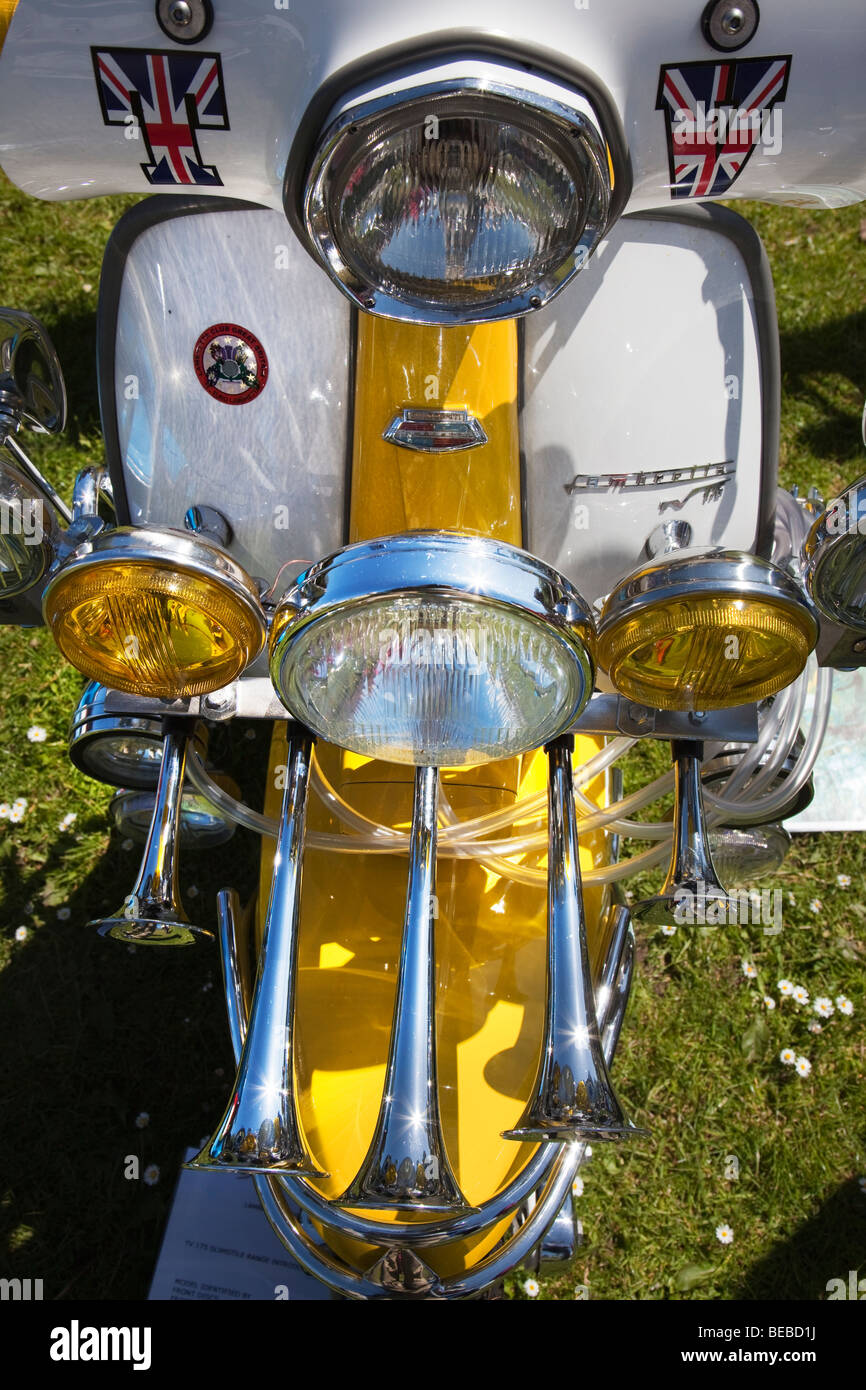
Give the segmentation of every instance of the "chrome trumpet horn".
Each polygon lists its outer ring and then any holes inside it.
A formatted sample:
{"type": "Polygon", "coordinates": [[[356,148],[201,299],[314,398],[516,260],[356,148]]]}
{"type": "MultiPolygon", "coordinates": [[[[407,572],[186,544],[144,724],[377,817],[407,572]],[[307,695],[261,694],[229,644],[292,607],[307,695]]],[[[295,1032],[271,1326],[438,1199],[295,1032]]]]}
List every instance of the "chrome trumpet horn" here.
{"type": "MultiPolygon", "coordinates": [[[[249,1022],[233,1091],[224,1115],[209,1143],[184,1167],[206,1171],[287,1174],[311,1177],[328,1176],[317,1167],[303,1139],[295,1107],[293,1033],[300,897],[307,797],[313,736],[301,725],[289,724],[287,772],[274,864],[274,871],[249,1022]]],[[[220,929],[223,936],[231,896],[220,894],[220,929]]]]}
{"type": "MultiPolygon", "coordinates": [[[[617,1139],[640,1132],[626,1120],[610,1080],[599,1035],[592,984],[582,892],[574,802],[572,765],[573,737],[567,734],[547,746],[549,760],[548,965],[545,1036],[533,1093],[517,1125],[502,1137],[522,1141],[554,1141],[617,1139]]],[[[621,935],[623,924],[617,922],[616,935],[621,935]]]]}
{"type": "Polygon", "coordinates": [[[729,906],[736,915],[737,905],[722,884],[712,859],[705,820],[701,776],[703,743],[693,740],[672,740],[671,749],[675,773],[675,795],[672,854],[666,879],[658,894],[632,906],[632,916],[654,925],[685,922],[704,922],[711,924],[728,920],[729,906]]]}
{"type": "Polygon", "coordinates": [[[410,840],[408,884],[398,983],[383,1098],[374,1135],[361,1169],[334,1206],[456,1214],[473,1210],[460,1192],[445,1151],[438,1106],[434,1000],[434,934],[438,768],[418,767],[415,771],[413,816],[410,840]]]}
{"type": "Polygon", "coordinates": [[[187,751],[193,728],[179,722],[168,725],[163,741],[163,752],[150,829],[136,882],[117,913],[111,917],[90,922],[102,935],[131,945],[189,946],[201,938],[210,939],[211,933],[190,923],[180,897],[178,877],[178,830],[187,751]]]}

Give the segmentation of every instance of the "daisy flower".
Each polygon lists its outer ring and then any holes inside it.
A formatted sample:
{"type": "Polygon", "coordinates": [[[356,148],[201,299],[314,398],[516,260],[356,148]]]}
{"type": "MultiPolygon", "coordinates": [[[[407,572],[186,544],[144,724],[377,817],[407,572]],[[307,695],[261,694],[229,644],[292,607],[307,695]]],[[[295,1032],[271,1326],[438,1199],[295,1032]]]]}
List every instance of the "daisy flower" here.
{"type": "Polygon", "coordinates": [[[809,995],[807,990],[802,986],[796,986],[793,991],[793,997],[796,1002],[801,1005],[805,1005],[809,1003],[809,995]]]}
{"type": "Polygon", "coordinates": [[[15,802],[10,810],[8,818],[12,823],[19,823],[23,820],[25,812],[25,808],[15,802]]]}
{"type": "Polygon", "coordinates": [[[584,1192],[584,1183],[581,1177],[579,1175],[574,1178],[572,1186],[572,1193],[574,1197],[581,1197],[584,1192]]]}
{"type": "Polygon", "coordinates": [[[45,728],[37,725],[33,725],[28,728],[26,738],[32,743],[40,743],[45,741],[47,737],[47,732],[45,728]]]}
{"type": "Polygon", "coordinates": [[[0,819],[9,819],[11,808],[8,802],[2,802],[0,805],[0,819]]]}
{"type": "Polygon", "coordinates": [[[23,812],[27,809],[29,803],[27,799],[23,797],[17,797],[12,804],[12,810],[19,809],[23,812]]]}
{"type": "Polygon", "coordinates": [[[22,925],[17,928],[15,932],[15,940],[18,942],[22,942],[26,940],[28,936],[28,932],[26,927],[22,925]]]}
{"type": "Polygon", "coordinates": [[[720,1243],[727,1245],[732,1244],[734,1236],[733,1229],[726,1223],[722,1223],[715,1228],[715,1234],[720,1243]]]}
{"type": "Polygon", "coordinates": [[[62,831],[68,830],[73,825],[77,819],[77,813],[67,813],[58,824],[58,829],[62,831]]]}
{"type": "Polygon", "coordinates": [[[847,1016],[851,1016],[854,1011],[852,1002],[845,995],[838,995],[835,1000],[836,1007],[840,1013],[847,1016]]]}
{"type": "Polygon", "coordinates": [[[593,1152],[592,1147],[587,1143],[584,1148],[584,1159],[588,1159],[592,1157],[593,1152]]]}
{"type": "Polygon", "coordinates": [[[822,911],[823,905],[821,900],[817,898],[811,900],[809,906],[811,911],[816,914],[822,911]]]}
{"type": "Polygon", "coordinates": [[[676,925],[670,924],[661,926],[662,934],[671,938],[676,932],[676,925]]]}
{"type": "Polygon", "coordinates": [[[537,1297],[539,1290],[539,1283],[534,1279],[530,1278],[525,1280],[522,1287],[524,1292],[528,1297],[533,1298],[537,1297]]]}
{"type": "Polygon", "coordinates": [[[788,997],[794,994],[794,986],[789,980],[785,979],[778,980],[778,987],[781,997],[788,997]]]}
{"type": "Polygon", "coordinates": [[[150,1117],[148,1112],[140,1112],[135,1119],[135,1126],[140,1129],[146,1128],[149,1123],[150,1117]]]}
{"type": "Polygon", "coordinates": [[[849,887],[852,881],[850,876],[843,873],[841,873],[836,876],[836,882],[838,886],[845,888],[849,887]]]}
{"type": "Polygon", "coordinates": [[[143,1180],[147,1186],[153,1186],[159,1181],[160,1173],[159,1167],[155,1164],[150,1164],[144,1171],[143,1176],[143,1180]]]}
{"type": "Polygon", "coordinates": [[[748,978],[756,978],[757,974],[757,970],[753,963],[743,961],[742,966],[743,974],[748,978]]]}
{"type": "Polygon", "coordinates": [[[133,840],[126,838],[121,844],[121,849],[127,852],[133,849],[133,840]]]}
{"type": "Polygon", "coordinates": [[[789,892],[787,896],[788,903],[793,906],[796,902],[796,898],[793,892],[789,892]]]}
{"type": "Polygon", "coordinates": [[[815,1020],[811,1020],[807,1026],[810,1033],[817,1034],[821,1033],[823,1031],[822,1024],[815,1020]]]}
{"type": "Polygon", "coordinates": [[[771,996],[765,995],[763,999],[764,1006],[769,1010],[775,1009],[776,1005],[775,999],[771,996]]]}
{"type": "Polygon", "coordinates": [[[833,1014],[834,1010],[832,1001],[827,997],[820,996],[815,999],[813,1005],[814,1012],[823,1018],[828,1018],[833,1014]]]}
{"type": "Polygon", "coordinates": [[[794,1051],[791,1047],[786,1047],[781,1052],[779,1056],[780,1061],[786,1065],[795,1065],[797,1059],[794,1051]]]}
{"type": "Polygon", "coordinates": [[[796,1059],[795,1067],[799,1076],[806,1077],[810,1074],[812,1069],[811,1064],[807,1058],[799,1055],[796,1059]]]}
{"type": "Polygon", "coordinates": [[[190,885],[187,890],[187,895],[194,898],[198,895],[199,889],[194,885],[190,885]]]}
{"type": "Polygon", "coordinates": [[[65,906],[58,909],[57,914],[58,920],[63,921],[69,920],[71,916],[71,909],[65,906]]]}

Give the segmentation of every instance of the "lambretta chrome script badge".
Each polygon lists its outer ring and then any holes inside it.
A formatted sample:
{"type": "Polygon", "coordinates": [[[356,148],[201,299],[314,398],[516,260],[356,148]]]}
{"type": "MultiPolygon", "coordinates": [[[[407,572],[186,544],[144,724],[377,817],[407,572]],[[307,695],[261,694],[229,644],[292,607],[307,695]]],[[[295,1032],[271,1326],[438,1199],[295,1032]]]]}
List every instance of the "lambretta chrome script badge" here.
{"type": "Polygon", "coordinates": [[[445,453],[469,449],[488,443],[488,438],[480,422],[465,409],[418,409],[406,408],[393,418],[383,433],[383,439],[404,448],[423,453],[445,453]]]}
{"type": "MultiPolygon", "coordinates": [[[[569,496],[579,492],[640,490],[685,483],[698,483],[689,495],[699,491],[722,488],[735,476],[736,464],[732,459],[721,462],[657,470],[640,470],[624,473],[593,474],[577,473],[570,483],[564,485],[564,489],[569,496]]],[[[670,507],[677,509],[683,502],[669,501],[660,505],[660,510],[670,507]]]]}

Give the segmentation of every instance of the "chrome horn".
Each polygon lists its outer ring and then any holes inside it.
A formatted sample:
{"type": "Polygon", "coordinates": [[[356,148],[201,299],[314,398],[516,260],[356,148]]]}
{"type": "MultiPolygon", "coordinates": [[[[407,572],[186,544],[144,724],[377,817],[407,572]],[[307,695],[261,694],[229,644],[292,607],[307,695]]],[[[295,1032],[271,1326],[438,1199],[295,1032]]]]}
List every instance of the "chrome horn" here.
{"type": "MultiPolygon", "coordinates": [[[[210,1142],[185,1166],[196,1170],[253,1172],[325,1177],[315,1164],[302,1136],[295,1105],[293,1032],[300,897],[307,797],[313,736],[301,725],[289,724],[287,772],[270,895],[249,1022],[234,1088],[226,1111],[210,1142]]],[[[230,905],[228,895],[220,894],[221,932],[230,905]]]]}
{"type": "Polygon", "coordinates": [[[600,1038],[593,993],[582,892],[574,802],[572,765],[573,737],[568,734],[547,746],[549,760],[548,959],[545,1033],[539,1067],[531,1097],[517,1126],[502,1136],[509,1139],[566,1142],[574,1140],[615,1139],[640,1132],[625,1119],[608,1073],[600,1038]]]}
{"type": "Polygon", "coordinates": [[[712,859],[704,813],[701,769],[703,743],[691,740],[672,740],[671,749],[675,773],[675,795],[672,855],[666,879],[658,894],[632,906],[632,916],[654,925],[663,925],[675,922],[715,922],[727,920],[729,905],[735,904],[720,881],[712,859]]]}
{"type": "Polygon", "coordinates": [[[163,752],[150,829],[136,882],[116,915],[89,923],[104,936],[130,944],[184,946],[193,945],[197,938],[210,938],[213,934],[189,923],[179,894],[177,849],[180,811],[187,751],[193,728],[179,724],[168,728],[163,740],[163,752]]]}
{"type": "Polygon", "coordinates": [[[434,998],[434,937],[438,768],[418,767],[415,771],[413,816],[409,852],[409,874],[398,983],[383,1098],[374,1135],[361,1169],[335,1206],[456,1213],[472,1210],[460,1192],[447,1159],[440,1122],[437,1085],[434,998]]]}

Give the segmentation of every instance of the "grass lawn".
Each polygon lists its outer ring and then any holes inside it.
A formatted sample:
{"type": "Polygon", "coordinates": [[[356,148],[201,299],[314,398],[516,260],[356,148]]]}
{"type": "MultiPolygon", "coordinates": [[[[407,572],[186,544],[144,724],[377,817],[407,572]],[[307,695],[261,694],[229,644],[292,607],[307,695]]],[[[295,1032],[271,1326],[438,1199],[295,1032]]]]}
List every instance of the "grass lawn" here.
{"type": "MultiPolygon", "coordinates": [[[[731,928],[710,932],[639,930],[640,966],[615,1068],[618,1089],[632,1120],[652,1130],[649,1141],[597,1150],[582,1170],[584,1189],[577,1202],[585,1239],[569,1275],[541,1280],[541,1298],[667,1299],[822,1299],[828,1279],[866,1270],[864,1087],[864,836],[800,836],[777,879],[785,895],[785,930],[777,937],[731,928]],[[810,1032],[811,1007],[780,999],[777,981],[785,978],[816,996],[848,996],[854,1015],[833,1014],[819,1033],[810,1032]],[[812,1063],[806,1078],[778,1059],[788,1045],[812,1063]],[[722,1245],[714,1231],[727,1222],[733,1241],[722,1245]]],[[[43,1278],[46,1298],[145,1298],[181,1150],[212,1130],[222,1111],[233,1072],[214,953],[111,950],[83,924],[121,904],[140,858],[106,821],[111,791],[77,774],[66,756],[66,730],[84,680],[62,662],[46,631],[3,628],[0,691],[0,802],[27,801],[20,823],[0,818],[0,988],[3,1161],[0,1170],[0,1277],[43,1278]],[[160,1169],[153,1186],[123,1178],[128,1154],[160,1169]],[[45,741],[28,741],[31,726],[45,728],[45,741]]],[[[859,236],[861,209],[819,213],[739,205],[764,237],[775,276],[782,343],[783,389],[782,482],[834,494],[866,468],[858,429],[866,383],[866,248],[859,236]]],[[[68,498],[76,470],[102,459],[94,364],[96,297],[103,244],[129,198],[45,205],[24,197],[0,176],[0,300],[41,317],[56,344],[67,379],[72,418],[63,440],[27,439],[37,462],[68,498]]],[[[212,752],[254,800],[266,731],[239,727],[218,732],[212,752]]],[[[181,858],[186,907],[200,923],[214,922],[214,893],[225,882],[225,852],[181,858]]],[[[255,838],[239,830],[232,849],[240,889],[252,887],[256,869],[255,838]]],[[[665,750],[654,746],[632,758],[627,785],[641,783],[665,750]]],[[[519,1272],[507,1282],[512,1297],[527,1297],[519,1272]]],[[[656,887],[658,874],[634,888],[656,887]]]]}

